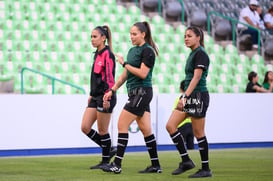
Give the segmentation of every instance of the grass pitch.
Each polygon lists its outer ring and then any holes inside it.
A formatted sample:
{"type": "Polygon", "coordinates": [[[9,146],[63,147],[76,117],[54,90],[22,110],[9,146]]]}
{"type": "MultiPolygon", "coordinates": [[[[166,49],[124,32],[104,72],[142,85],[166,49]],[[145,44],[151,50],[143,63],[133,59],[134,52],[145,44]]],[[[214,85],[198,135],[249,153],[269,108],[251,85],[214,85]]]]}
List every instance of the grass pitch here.
{"type": "MultiPolygon", "coordinates": [[[[195,180],[193,179],[188,179],[188,175],[189,175],[197,171],[200,167],[200,158],[198,150],[189,151],[190,156],[196,165],[196,168],[180,175],[171,175],[171,172],[178,167],[180,159],[177,151],[159,151],[159,157],[163,173],[159,174],[139,174],[138,171],[143,169],[150,164],[148,152],[126,153],[123,161],[122,174],[107,173],[100,170],[90,170],[89,167],[98,163],[101,159],[99,154],[87,155],[70,155],[56,156],[34,157],[4,157],[0,158],[0,181],[83,181],[87,180],[102,181],[125,181],[129,180],[136,181],[149,181],[153,180],[164,181],[189,180],[195,180]]],[[[232,180],[245,181],[273,181],[273,148],[252,148],[250,149],[236,149],[210,150],[210,166],[214,177],[208,178],[204,178],[201,180],[234,181],[232,180]]]]}

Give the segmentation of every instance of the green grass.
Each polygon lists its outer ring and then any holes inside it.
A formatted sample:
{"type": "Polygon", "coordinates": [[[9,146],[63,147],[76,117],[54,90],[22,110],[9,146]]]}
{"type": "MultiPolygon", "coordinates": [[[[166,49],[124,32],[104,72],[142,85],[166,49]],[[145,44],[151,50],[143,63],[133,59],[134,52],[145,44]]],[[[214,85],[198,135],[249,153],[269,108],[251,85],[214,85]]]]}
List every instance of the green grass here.
{"type": "MultiPolygon", "coordinates": [[[[76,181],[92,180],[101,181],[125,181],[129,180],[136,181],[144,181],[159,180],[165,181],[188,180],[193,180],[187,178],[189,174],[194,173],[200,166],[200,159],[198,150],[189,151],[190,156],[197,166],[196,168],[180,175],[173,176],[171,173],[177,167],[180,159],[177,151],[163,151],[159,152],[159,157],[163,171],[161,174],[138,174],[137,171],[143,169],[150,164],[148,154],[147,152],[130,153],[126,153],[123,162],[122,173],[120,174],[107,173],[100,170],[90,170],[88,166],[97,164],[100,160],[100,155],[80,155],[33,157],[6,157],[0,158],[0,181],[67,181],[71,180],[76,181]]],[[[273,180],[273,148],[264,148],[258,149],[236,149],[210,150],[210,164],[213,174],[213,178],[205,178],[201,180],[207,180],[228,181],[232,180],[247,181],[269,181],[273,180]]]]}

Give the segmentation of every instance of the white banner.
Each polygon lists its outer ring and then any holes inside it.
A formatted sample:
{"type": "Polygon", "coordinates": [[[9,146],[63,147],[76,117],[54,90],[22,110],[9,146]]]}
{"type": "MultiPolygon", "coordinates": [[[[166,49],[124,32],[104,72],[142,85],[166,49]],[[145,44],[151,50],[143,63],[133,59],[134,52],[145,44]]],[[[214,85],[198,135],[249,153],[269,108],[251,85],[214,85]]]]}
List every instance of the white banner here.
{"type": "MultiPolygon", "coordinates": [[[[97,147],[97,145],[81,132],[81,122],[83,114],[87,104],[88,95],[25,95],[1,94],[0,99],[0,150],[21,149],[60,148],[74,148],[97,147]]],[[[272,132],[273,124],[272,112],[273,102],[273,94],[211,94],[210,105],[207,113],[206,126],[206,132],[209,143],[229,143],[252,142],[273,142],[273,136],[272,132]]],[[[179,95],[171,94],[154,95],[151,105],[151,114],[153,131],[160,145],[173,144],[165,128],[167,122],[172,110],[174,100],[179,95]]],[[[110,128],[109,130],[115,146],[117,142],[117,123],[119,115],[127,99],[127,95],[119,94],[118,101],[113,114],[110,128]]],[[[130,127],[129,142],[128,146],[145,145],[144,139],[135,122],[130,127]]]]}

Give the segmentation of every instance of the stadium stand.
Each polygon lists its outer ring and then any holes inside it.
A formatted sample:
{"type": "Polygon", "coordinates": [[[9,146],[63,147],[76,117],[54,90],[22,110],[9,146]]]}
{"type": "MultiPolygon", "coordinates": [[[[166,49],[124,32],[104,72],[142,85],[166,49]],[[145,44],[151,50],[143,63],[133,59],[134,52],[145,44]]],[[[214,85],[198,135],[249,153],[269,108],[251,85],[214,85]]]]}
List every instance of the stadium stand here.
{"type": "MultiPolygon", "coordinates": [[[[178,84],[184,77],[184,68],[189,49],[184,46],[184,33],[186,26],[181,23],[181,13],[173,14],[179,17],[175,26],[168,21],[168,10],[164,9],[158,14],[158,3],[161,2],[161,8],[166,8],[166,3],[171,1],[148,1],[142,0],[138,1],[128,0],[104,0],[102,6],[96,6],[101,4],[101,0],[64,0],[58,1],[50,0],[30,2],[24,1],[11,1],[5,0],[0,2],[0,48],[0,92],[7,92],[20,93],[21,79],[21,68],[26,67],[34,69],[72,83],[84,88],[88,93],[89,85],[90,67],[92,63],[92,55],[93,49],[90,42],[90,32],[97,25],[107,24],[111,27],[113,34],[113,47],[115,52],[125,55],[131,46],[128,32],[131,25],[137,21],[149,21],[153,32],[155,41],[160,49],[160,55],[156,65],[153,78],[155,93],[179,93],[178,84]],[[155,13],[151,14],[145,12],[147,6],[155,13]]],[[[272,57],[272,38],[262,39],[262,55],[256,53],[249,57],[231,42],[223,47],[220,40],[231,40],[231,23],[220,18],[212,24],[212,34],[205,34],[205,45],[211,60],[211,65],[208,80],[208,87],[211,92],[216,92],[232,93],[243,92],[247,81],[247,73],[252,70],[257,71],[259,75],[264,75],[266,70],[272,70],[272,63],[265,60],[265,56],[272,57]]],[[[207,31],[207,16],[209,11],[216,11],[237,19],[239,9],[246,4],[247,0],[234,3],[230,0],[204,0],[184,0],[185,15],[186,25],[197,25],[207,31]],[[193,7],[199,11],[194,11],[202,14],[201,18],[188,12],[193,7]]],[[[34,93],[51,94],[52,84],[50,79],[31,73],[24,73],[24,80],[25,93],[34,93]]],[[[63,84],[57,83],[55,88],[57,94],[76,94],[80,91],[63,84]]],[[[267,0],[260,0],[261,6],[268,6],[271,2],[267,0]]],[[[127,93],[124,85],[118,93],[127,93]]],[[[117,66],[117,76],[122,72],[122,68],[117,66]]],[[[267,38],[272,36],[266,34],[267,38]]]]}

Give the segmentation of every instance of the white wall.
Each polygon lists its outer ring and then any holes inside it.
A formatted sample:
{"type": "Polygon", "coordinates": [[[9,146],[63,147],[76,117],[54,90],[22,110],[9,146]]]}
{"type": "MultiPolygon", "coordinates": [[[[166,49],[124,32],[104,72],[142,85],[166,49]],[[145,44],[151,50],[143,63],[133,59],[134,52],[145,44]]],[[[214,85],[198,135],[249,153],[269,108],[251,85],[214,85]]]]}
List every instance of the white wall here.
{"type": "MultiPolygon", "coordinates": [[[[87,138],[80,130],[82,116],[87,103],[87,95],[14,95],[4,94],[0,96],[0,150],[21,149],[58,148],[75,148],[93,147],[97,146],[87,138]]],[[[206,130],[207,136],[210,143],[225,143],[248,142],[273,142],[273,120],[272,116],[273,104],[273,94],[211,94],[211,100],[208,112],[207,111],[206,130]]],[[[172,110],[173,103],[177,95],[164,94],[154,95],[151,105],[153,130],[157,138],[159,145],[172,144],[168,134],[165,128],[166,123],[172,110]]],[[[127,99],[127,95],[118,95],[118,103],[114,111],[110,128],[110,133],[113,138],[114,145],[116,145],[117,139],[117,122],[119,113],[127,99]]],[[[140,132],[129,134],[129,145],[144,145],[144,141],[140,132]]],[[[136,126],[134,122],[131,129],[136,131],[136,126]]]]}

